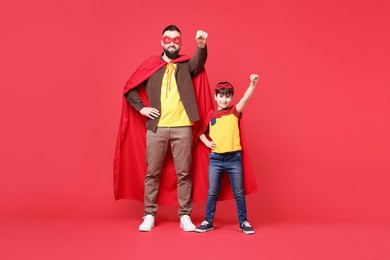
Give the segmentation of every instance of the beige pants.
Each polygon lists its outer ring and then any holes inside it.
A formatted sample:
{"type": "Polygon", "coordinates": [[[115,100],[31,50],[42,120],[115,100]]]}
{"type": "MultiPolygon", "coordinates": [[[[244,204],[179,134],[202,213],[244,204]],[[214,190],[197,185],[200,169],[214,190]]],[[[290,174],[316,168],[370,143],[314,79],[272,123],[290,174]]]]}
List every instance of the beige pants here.
{"type": "Polygon", "coordinates": [[[155,133],[148,130],[146,136],[146,141],[147,145],[146,150],[147,171],[144,182],[145,186],[144,200],[145,206],[145,215],[148,214],[155,216],[157,211],[158,206],[156,200],[159,187],[159,178],[166,154],[168,146],[170,143],[177,177],[177,188],[179,208],[179,216],[190,214],[192,209],[191,191],[192,187],[191,173],[192,159],[191,153],[192,151],[192,128],[190,127],[159,127],[155,133]]]}

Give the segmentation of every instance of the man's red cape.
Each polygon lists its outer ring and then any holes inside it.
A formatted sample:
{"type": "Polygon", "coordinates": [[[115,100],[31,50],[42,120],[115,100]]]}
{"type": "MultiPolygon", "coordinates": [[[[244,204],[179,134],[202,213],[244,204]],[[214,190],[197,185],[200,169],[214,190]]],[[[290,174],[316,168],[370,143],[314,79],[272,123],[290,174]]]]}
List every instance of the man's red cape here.
{"type": "MultiPolygon", "coordinates": [[[[114,191],[115,199],[132,199],[144,202],[144,178],[147,170],[146,157],[146,117],[141,115],[138,111],[131,107],[123,95],[122,106],[122,110],[118,135],[114,158],[114,191]]],[[[197,138],[203,129],[205,120],[209,112],[214,110],[212,98],[206,72],[203,70],[193,78],[193,84],[197,101],[200,120],[194,123],[193,128],[193,155],[192,176],[193,184],[192,195],[193,201],[207,200],[208,178],[209,149],[197,138]]],[[[177,205],[177,188],[176,175],[172,155],[168,150],[160,177],[160,183],[159,192],[157,200],[159,205],[177,205]]],[[[138,87],[138,93],[145,106],[149,106],[146,91],[143,83],[155,72],[167,64],[157,56],[150,58],[140,65],[128,81],[124,89],[124,94],[130,90],[138,87]]],[[[244,178],[244,187],[247,194],[256,191],[257,187],[253,172],[249,160],[243,159],[245,175],[253,176],[246,181],[249,178],[244,178]],[[247,184],[251,184],[247,188],[247,184]]],[[[223,200],[233,198],[232,191],[228,188],[222,188],[219,200],[223,200]]],[[[176,63],[187,61],[191,58],[184,55],[173,61],[176,63]]],[[[225,182],[224,186],[229,185],[225,182]]],[[[243,147],[244,143],[241,138],[243,147]]]]}

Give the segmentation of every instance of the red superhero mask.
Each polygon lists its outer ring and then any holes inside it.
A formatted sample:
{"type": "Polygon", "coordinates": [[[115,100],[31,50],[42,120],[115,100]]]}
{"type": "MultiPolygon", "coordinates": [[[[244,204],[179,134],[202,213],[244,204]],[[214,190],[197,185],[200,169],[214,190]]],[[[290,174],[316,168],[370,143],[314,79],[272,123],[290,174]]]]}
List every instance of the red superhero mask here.
{"type": "Polygon", "coordinates": [[[229,89],[233,89],[234,91],[234,88],[230,83],[226,82],[221,82],[220,84],[219,82],[215,88],[217,90],[219,90],[223,88],[229,89]]]}
{"type": "Polygon", "coordinates": [[[163,43],[166,44],[174,43],[175,44],[180,45],[182,41],[180,36],[179,36],[172,38],[168,36],[164,36],[162,39],[163,43]]]}

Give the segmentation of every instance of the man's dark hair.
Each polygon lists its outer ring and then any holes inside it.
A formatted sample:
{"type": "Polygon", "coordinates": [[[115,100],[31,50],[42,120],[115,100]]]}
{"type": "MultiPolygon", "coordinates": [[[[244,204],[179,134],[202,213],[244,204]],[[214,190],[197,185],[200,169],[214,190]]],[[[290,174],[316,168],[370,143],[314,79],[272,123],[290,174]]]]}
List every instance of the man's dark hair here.
{"type": "Polygon", "coordinates": [[[170,25],[168,26],[163,30],[162,35],[167,31],[176,31],[180,33],[181,35],[181,32],[179,28],[177,26],[173,25],[170,25]]]}
{"type": "Polygon", "coordinates": [[[217,84],[215,89],[216,95],[220,94],[228,96],[233,96],[234,94],[234,89],[233,85],[228,82],[224,81],[226,82],[220,82],[217,84]]]}

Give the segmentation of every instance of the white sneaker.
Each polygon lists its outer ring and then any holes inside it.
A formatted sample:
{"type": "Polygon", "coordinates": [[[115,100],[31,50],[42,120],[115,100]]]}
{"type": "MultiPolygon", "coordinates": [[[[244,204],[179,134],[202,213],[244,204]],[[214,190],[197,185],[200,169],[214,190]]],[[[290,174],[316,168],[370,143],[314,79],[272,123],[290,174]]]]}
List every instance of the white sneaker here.
{"type": "Polygon", "coordinates": [[[151,231],[151,230],[154,226],[154,216],[149,214],[147,216],[146,214],[143,218],[144,221],[143,222],[139,227],[139,231],[143,231],[146,232],[151,231]]]}
{"type": "Polygon", "coordinates": [[[183,228],[184,231],[188,232],[195,231],[196,227],[192,222],[190,217],[187,215],[183,215],[180,219],[180,227],[183,228]]]}

